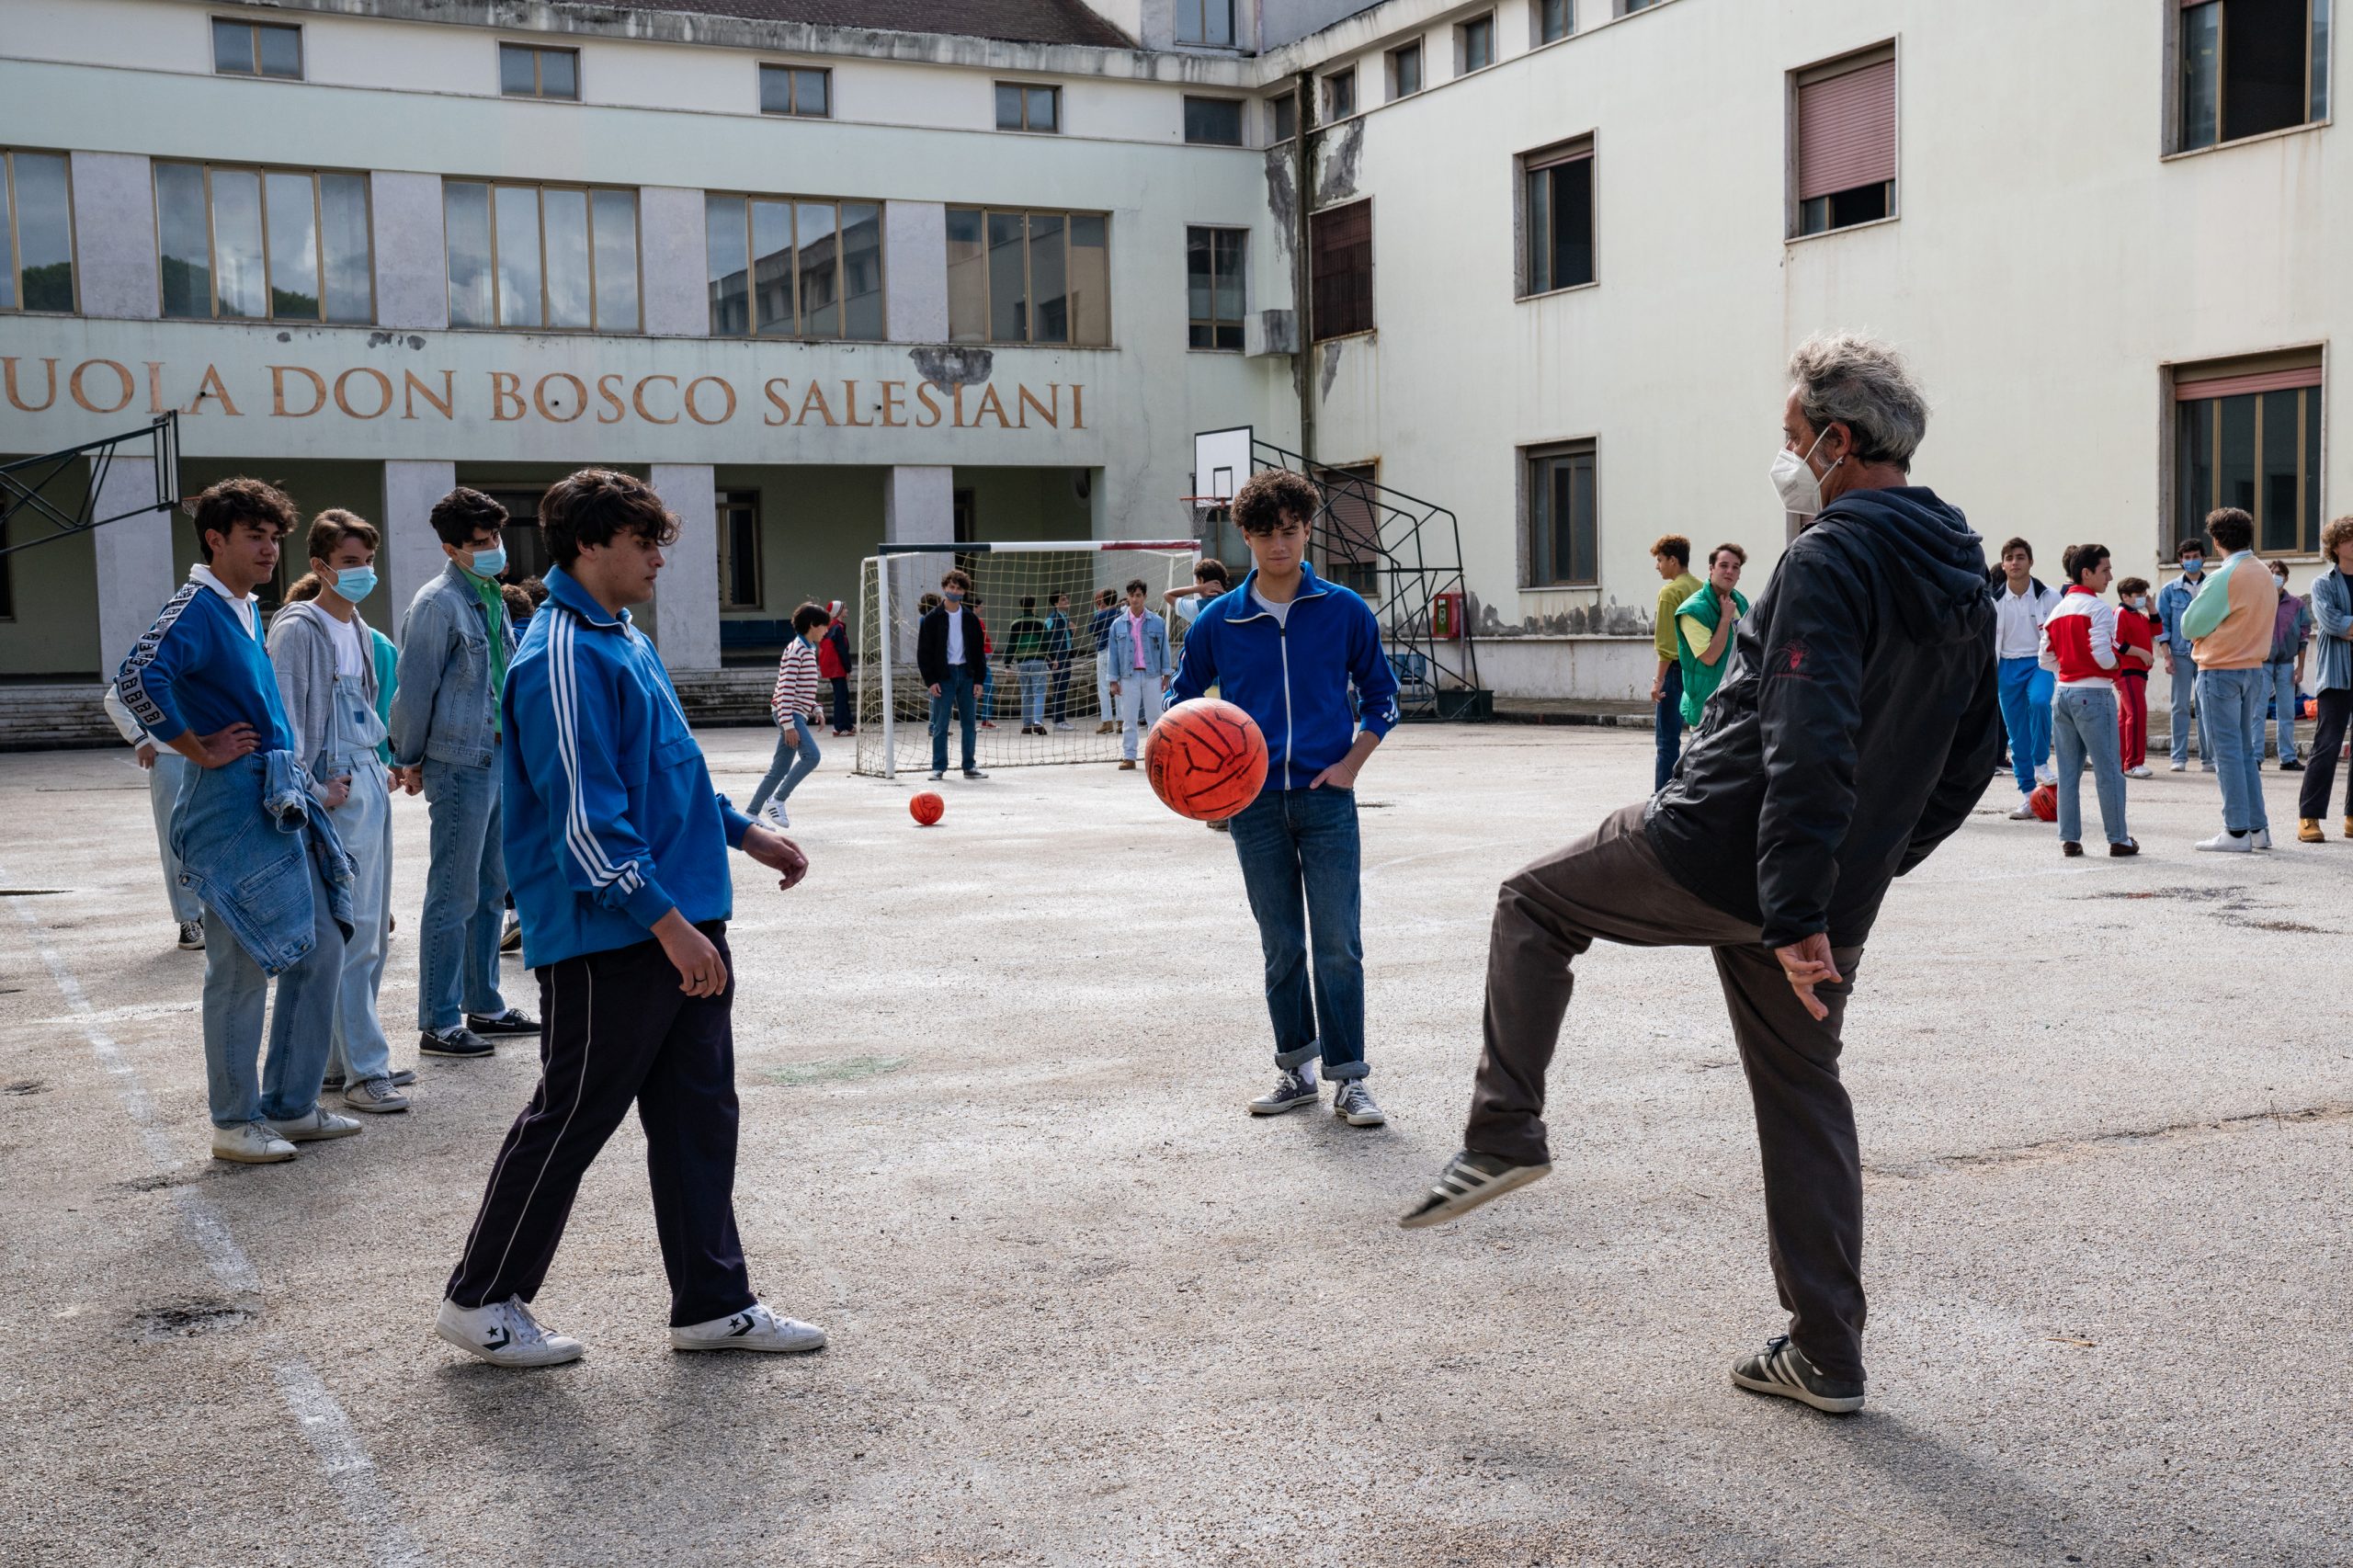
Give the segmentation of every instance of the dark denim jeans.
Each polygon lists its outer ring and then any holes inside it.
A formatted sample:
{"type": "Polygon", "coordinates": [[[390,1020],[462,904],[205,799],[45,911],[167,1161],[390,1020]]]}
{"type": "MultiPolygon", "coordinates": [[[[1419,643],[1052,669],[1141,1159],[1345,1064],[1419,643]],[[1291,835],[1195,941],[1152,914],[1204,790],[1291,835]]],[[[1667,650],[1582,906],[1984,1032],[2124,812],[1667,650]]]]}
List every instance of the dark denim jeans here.
{"type": "Polygon", "coordinates": [[[948,765],[948,733],[951,714],[961,717],[961,768],[968,773],[976,770],[974,686],[968,669],[951,669],[937,695],[930,698],[930,731],[932,745],[932,771],[944,773],[948,765]]]}
{"type": "Polygon", "coordinates": [[[1356,801],[1351,790],[1328,787],[1313,790],[1267,790],[1232,820],[1232,837],[1261,938],[1267,997],[1279,1067],[1292,1068],[1321,1055],[1325,1078],[1343,1080],[1366,1076],[1359,874],[1360,848],[1356,801]]]}
{"type": "Polygon", "coordinates": [[[1664,788],[1673,775],[1678,762],[1684,724],[1680,709],[1684,688],[1681,668],[1678,664],[1669,667],[1665,676],[1662,700],[1654,706],[1654,729],[1656,744],[1654,791],[1664,788]]]}

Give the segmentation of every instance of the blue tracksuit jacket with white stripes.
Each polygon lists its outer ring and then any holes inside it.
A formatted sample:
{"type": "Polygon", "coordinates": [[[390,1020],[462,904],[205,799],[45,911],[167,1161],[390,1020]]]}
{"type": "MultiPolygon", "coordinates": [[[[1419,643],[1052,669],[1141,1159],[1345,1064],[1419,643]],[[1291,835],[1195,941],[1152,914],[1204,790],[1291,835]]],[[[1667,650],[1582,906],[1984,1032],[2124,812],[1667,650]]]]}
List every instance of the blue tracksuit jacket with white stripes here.
{"type": "Polygon", "coordinates": [[[625,611],[611,616],[558,565],[544,575],[551,597],[533,618],[510,665],[503,698],[504,842],[508,876],[522,928],[525,962],[533,968],[647,941],[651,926],[675,906],[690,923],[726,919],[733,910],[728,848],[739,846],[751,821],[717,792],[658,653],[625,611]]]}

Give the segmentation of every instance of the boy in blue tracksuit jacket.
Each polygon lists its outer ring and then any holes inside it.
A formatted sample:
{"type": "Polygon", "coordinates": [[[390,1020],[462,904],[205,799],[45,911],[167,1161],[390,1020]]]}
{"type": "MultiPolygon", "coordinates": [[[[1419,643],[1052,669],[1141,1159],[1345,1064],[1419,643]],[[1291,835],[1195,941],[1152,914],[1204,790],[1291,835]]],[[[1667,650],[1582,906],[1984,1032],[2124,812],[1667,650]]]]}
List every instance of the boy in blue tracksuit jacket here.
{"type": "Polygon", "coordinates": [[[1256,722],[1269,747],[1269,776],[1258,798],[1232,819],[1232,837],[1261,937],[1267,1006],[1275,1036],[1278,1085],[1248,1106],[1254,1115],[1275,1115],[1318,1101],[1315,1062],[1336,1084],[1335,1114],[1355,1126],[1377,1126],[1386,1119],[1366,1089],[1358,832],[1353,785],[1363,762],[1397,721],[1397,681],[1381,647],[1378,619],[1358,595],[1319,578],[1306,562],[1310,521],[1323,505],[1315,486],[1296,472],[1268,470],[1247,481],[1234,498],[1232,514],[1256,563],[1241,585],[1201,607],[1185,643],[1173,695],[1179,702],[1199,697],[1213,684],[1256,722]],[[1348,698],[1353,684],[1362,728],[1348,698]]]}
{"type": "Polygon", "coordinates": [[[659,656],[623,607],[649,599],[677,524],[644,480],[586,469],[553,486],[540,506],[550,596],[518,647],[503,692],[504,846],[528,963],[541,985],[543,1072],[531,1101],[509,1130],[438,1317],[440,1335],[494,1365],[544,1366],[578,1358],[580,1342],[543,1330],[529,1310],[551,1264],[581,1176],[634,1102],[645,1132],[658,1235],[672,1292],[673,1348],[802,1351],[824,1345],[822,1330],[773,1314],[752,1293],[731,1206],[737,1126],[725,923],[732,913],[731,846],[779,872],[786,889],[801,880],[807,862],[789,839],[752,822],[716,791],[659,656]]]}

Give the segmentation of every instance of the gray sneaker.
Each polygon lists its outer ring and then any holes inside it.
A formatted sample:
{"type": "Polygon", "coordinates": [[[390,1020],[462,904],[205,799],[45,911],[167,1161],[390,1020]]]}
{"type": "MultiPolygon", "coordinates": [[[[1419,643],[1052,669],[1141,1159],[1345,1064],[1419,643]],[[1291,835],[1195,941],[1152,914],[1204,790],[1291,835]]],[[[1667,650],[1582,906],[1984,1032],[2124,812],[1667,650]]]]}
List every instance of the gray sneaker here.
{"type": "Polygon", "coordinates": [[[200,921],[176,922],[176,949],[185,951],[203,951],[206,946],[204,934],[200,921]]]}
{"type": "Polygon", "coordinates": [[[1865,1384],[1831,1380],[1822,1373],[1784,1334],[1771,1337],[1762,1351],[1737,1360],[1732,1371],[1732,1381],[1741,1388],[1795,1400],[1826,1413],[1843,1415],[1860,1409],[1865,1402],[1865,1384]]]}
{"type": "Polygon", "coordinates": [[[364,1113],[378,1114],[405,1111],[409,1108],[410,1101],[395,1089],[389,1076],[379,1076],[350,1085],[343,1092],[342,1099],[348,1108],[364,1113]]]}
{"type": "Polygon", "coordinates": [[[1336,1088],[1333,1107],[1335,1116],[1356,1127],[1378,1127],[1385,1124],[1385,1116],[1370,1096],[1362,1078],[1342,1081],[1336,1088]]]}
{"type": "Polygon", "coordinates": [[[1317,1083],[1289,1068],[1279,1071],[1278,1084],[1270,1092],[1248,1102],[1249,1113],[1258,1116],[1279,1115],[1302,1107],[1318,1103],[1320,1096],[1317,1083]]]}
{"type": "Polygon", "coordinates": [[[1453,1155],[1424,1199],[1398,1221],[1401,1228],[1427,1228],[1454,1219],[1509,1191],[1538,1180],[1552,1171],[1549,1163],[1518,1164],[1496,1155],[1465,1150],[1453,1155]]]}
{"type": "Polygon", "coordinates": [[[299,1118],[284,1120],[268,1119],[265,1123],[278,1139],[293,1143],[342,1138],[361,1132],[362,1125],[355,1119],[324,1110],[324,1107],[314,1105],[311,1111],[299,1118]]]}

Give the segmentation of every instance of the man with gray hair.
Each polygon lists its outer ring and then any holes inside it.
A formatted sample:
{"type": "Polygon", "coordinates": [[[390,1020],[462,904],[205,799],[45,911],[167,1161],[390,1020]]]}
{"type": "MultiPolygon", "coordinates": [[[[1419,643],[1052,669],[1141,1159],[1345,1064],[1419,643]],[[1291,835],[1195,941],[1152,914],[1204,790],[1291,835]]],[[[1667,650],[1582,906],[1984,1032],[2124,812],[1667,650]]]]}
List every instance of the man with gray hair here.
{"type": "Polygon", "coordinates": [[[1549,1172],[1543,1083],[1573,991],[1572,963],[1596,941],[1711,949],[1755,1103],[1762,1157],[1770,1259],[1789,1329],[1732,1368],[1735,1384],[1842,1414],[1862,1406],[1861,1179],[1853,1110],[1837,1074],[1842,1017],[1862,949],[1888,887],[1960,826],[1984,789],[2001,740],[1984,551],[1960,511],[1906,478],[1927,420],[1925,403],[1893,349],[1853,336],[1810,339],[1790,359],[1782,449],[1770,470],[1780,507],[1808,520],[1736,634],[1733,656],[1675,777],[1654,795],[1504,882],[1492,925],[1483,1033],[1464,1147],[1402,1223],[1413,1229],[1445,1221],[1549,1172]]]}

